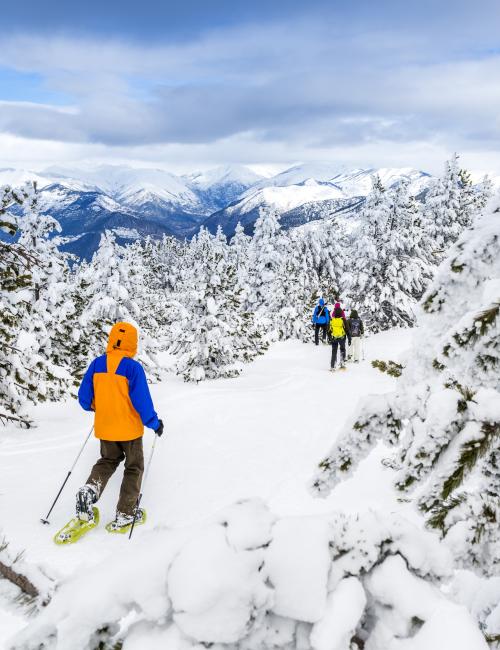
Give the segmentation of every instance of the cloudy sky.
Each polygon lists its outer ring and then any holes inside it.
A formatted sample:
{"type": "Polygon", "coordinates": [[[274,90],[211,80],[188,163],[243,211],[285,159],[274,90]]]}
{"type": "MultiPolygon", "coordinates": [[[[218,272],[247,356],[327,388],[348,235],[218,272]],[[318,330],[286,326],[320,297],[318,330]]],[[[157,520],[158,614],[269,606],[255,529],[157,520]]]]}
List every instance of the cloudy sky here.
{"type": "Polygon", "coordinates": [[[414,166],[433,172],[439,171],[445,158],[457,150],[468,168],[500,172],[500,0],[421,0],[409,3],[399,0],[300,0],[155,0],[87,0],[77,3],[59,0],[2,3],[2,32],[0,43],[0,165],[36,168],[57,164],[112,162],[156,166],[179,172],[226,163],[242,163],[278,169],[301,161],[332,161],[345,166],[414,166]]]}

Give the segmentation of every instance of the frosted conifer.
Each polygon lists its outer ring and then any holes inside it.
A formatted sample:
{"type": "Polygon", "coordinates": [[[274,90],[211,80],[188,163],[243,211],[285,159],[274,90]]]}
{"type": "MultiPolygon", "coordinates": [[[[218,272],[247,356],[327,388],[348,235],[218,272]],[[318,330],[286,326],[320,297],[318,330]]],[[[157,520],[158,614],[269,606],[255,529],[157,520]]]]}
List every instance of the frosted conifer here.
{"type": "Polygon", "coordinates": [[[267,345],[255,323],[254,314],[244,310],[235,265],[223,248],[221,239],[212,235],[203,227],[190,243],[188,257],[190,264],[184,270],[181,286],[182,296],[182,310],[172,351],[178,356],[176,368],[186,381],[199,381],[204,379],[236,376],[242,371],[242,362],[249,361],[266,349],[267,345]]]}
{"type": "Polygon", "coordinates": [[[48,238],[57,223],[49,217],[38,217],[36,185],[29,183],[17,190],[6,186],[0,189],[0,217],[2,229],[12,236],[20,231],[19,242],[9,241],[1,243],[0,280],[0,311],[2,315],[0,322],[0,417],[4,420],[11,419],[28,424],[30,420],[23,414],[23,407],[28,402],[36,403],[50,399],[57,399],[63,394],[70,380],[69,376],[53,362],[52,345],[57,346],[50,338],[61,319],[61,315],[54,312],[60,306],[61,293],[56,281],[62,279],[64,260],[63,255],[57,255],[48,238]],[[17,217],[8,211],[15,205],[21,205],[22,215],[17,217]]]}
{"type": "Polygon", "coordinates": [[[274,210],[261,209],[259,216],[255,224],[254,234],[249,249],[249,263],[248,284],[246,302],[248,310],[257,313],[262,328],[267,331],[274,331],[276,324],[282,316],[280,312],[286,301],[286,295],[285,284],[286,280],[285,265],[285,255],[286,237],[282,234],[278,213],[274,210]]]}
{"type": "Polygon", "coordinates": [[[500,513],[499,492],[500,486],[500,200],[497,198],[477,221],[473,229],[460,238],[424,296],[420,330],[415,345],[417,351],[403,371],[397,393],[369,398],[352,424],[320,465],[314,484],[315,491],[326,493],[344,476],[348,475],[381,438],[396,449],[390,464],[398,470],[396,485],[402,491],[415,490],[415,498],[431,526],[439,529],[463,565],[477,567],[487,574],[497,571],[500,564],[500,542],[498,536],[500,513]]]}

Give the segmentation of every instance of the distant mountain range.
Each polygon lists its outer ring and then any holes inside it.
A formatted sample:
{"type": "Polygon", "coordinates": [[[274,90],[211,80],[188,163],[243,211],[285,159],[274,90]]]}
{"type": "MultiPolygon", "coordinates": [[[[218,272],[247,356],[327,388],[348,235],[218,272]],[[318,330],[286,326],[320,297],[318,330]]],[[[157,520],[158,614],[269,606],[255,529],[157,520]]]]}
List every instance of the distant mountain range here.
{"type": "Polygon", "coordinates": [[[214,233],[220,225],[227,235],[232,235],[239,220],[250,233],[261,207],[269,206],[279,210],[283,227],[294,227],[359,207],[371,188],[371,177],[377,172],[386,187],[393,187],[405,179],[409,180],[414,194],[419,194],[427,188],[433,178],[427,173],[410,168],[338,170],[338,166],[323,163],[296,165],[274,176],[264,177],[243,166],[227,166],[180,176],[162,170],[103,165],[88,170],[53,167],[41,172],[12,169],[0,169],[0,185],[7,184],[17,186],[28,180],[35,180],[40,190],[42,210],[54,216],[61,223],[63,235],[67,238],[66,249],[82,257],[89,257],[96,250],[102,231],[112,229],[121,243],[147,236],[160,237],[165,234],[181,238],[190,237],[203,225],[214,233]]]}

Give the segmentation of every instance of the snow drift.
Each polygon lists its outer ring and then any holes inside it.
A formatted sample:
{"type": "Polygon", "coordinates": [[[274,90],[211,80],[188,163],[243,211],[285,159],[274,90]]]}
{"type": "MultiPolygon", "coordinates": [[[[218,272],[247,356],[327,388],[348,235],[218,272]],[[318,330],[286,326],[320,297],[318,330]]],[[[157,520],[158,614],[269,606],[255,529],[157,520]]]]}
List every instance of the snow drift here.
{"type": "Polygon", "coordinates": [[[465,608],[444,598],[438,584],[451,573],[451,557],[432,534],[423,532],[404,519],[384,513],[369,512],[356,516],[335,512],[325,516],[276,518],[261,500],[247,500],[228,507],[203,525],[178,529],[159,528],[139,536],[131,543],[117,539],[122,546],[108,557],[63,581],[49,604],[34,621],[8,643],[9,650],[63,650],[111,648],[122,641],[124,650],[165,648],[183,650],[205,647],[253,650],[276,648],[323,650],[346,650],[363,647],[369,650],[406,649],[479,650],[488,646],[465,608]]]}

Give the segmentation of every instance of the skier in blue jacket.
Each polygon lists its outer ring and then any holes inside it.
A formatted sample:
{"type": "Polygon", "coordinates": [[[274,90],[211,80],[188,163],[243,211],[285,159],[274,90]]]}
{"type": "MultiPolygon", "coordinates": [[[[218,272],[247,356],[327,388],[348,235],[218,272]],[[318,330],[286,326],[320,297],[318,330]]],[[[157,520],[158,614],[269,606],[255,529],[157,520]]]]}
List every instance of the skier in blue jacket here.
{"type": "Polygon", "coordinates": [[[326,342],[327,333],[327,329],[330,318],[329,310],[328,309],[323,298],[320,298],[317,306],[315,307],[312,318],[312,322],[315,327],[315,345],[318,346],[319,344],[319,335],[320,329],[322,332],[322,341],[326,342]]]}

